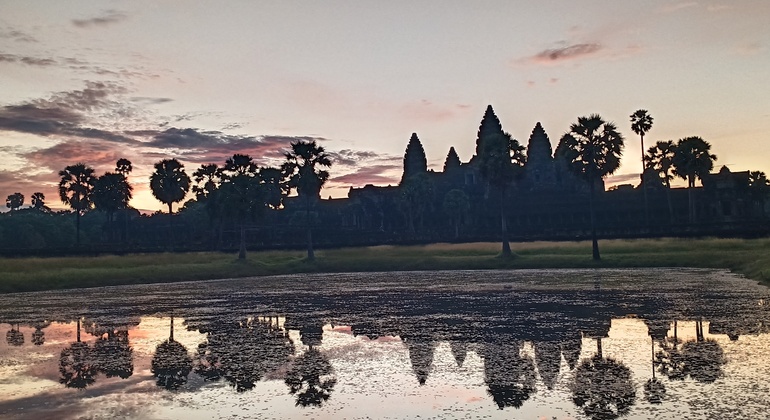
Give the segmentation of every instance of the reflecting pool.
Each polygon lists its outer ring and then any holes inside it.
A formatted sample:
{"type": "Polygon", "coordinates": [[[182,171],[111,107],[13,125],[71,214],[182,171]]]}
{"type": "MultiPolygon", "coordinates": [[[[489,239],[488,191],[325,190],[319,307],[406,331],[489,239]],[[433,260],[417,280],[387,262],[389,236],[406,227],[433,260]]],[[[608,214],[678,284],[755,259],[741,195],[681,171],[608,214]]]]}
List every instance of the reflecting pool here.
{"type": "Polygon", "coordinates": [[[417,418],[625,419],[668,418],[707,419],[766,418],[770,401],[770,289],[724,271],[688,269],[542,270],[414,272],[306,275],[0,295],[0,363],[0,418],[134,418],[141,419],[278,418],[417,418]]]}

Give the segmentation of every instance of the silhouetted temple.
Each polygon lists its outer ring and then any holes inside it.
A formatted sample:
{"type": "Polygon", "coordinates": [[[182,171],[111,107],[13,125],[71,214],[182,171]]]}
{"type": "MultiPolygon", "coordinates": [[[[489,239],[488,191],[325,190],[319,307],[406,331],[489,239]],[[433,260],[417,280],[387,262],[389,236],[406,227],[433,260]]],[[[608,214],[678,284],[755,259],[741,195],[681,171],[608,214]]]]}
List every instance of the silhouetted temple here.
{"type": "MultiPolygon", "coordinates": [[[[476,152],[466,163],[461,160],[454,148],[450,148],[441,173],[427,169],[425,154],[417,134],[411,134],[404,158],[404,171],[399,186],[380,187],[371,185],[350,188],[347,200],[330,200],[320,203],[319,209],[335,214],[335,223],[344,231],[367,232],[371,237],[386,240],[495,240],[499,230],[499,198],[489,192],[489,188],[481,174],[478,162],[483,149],[481,142],[486,131],[503,130],[490,105],[484,114],[476,141],[476,152]],[[468,210],[460,211],[457,230],[452,228],[451,206],[446,203],[448,192],[459,189],[467,198],[468,210]]],[[[732,172],[725,166],[717,172],[703,177],[701,186],[691,191],[695,207],[695,219],[688,214],[689,192],[686,188],[667,189],[656,173],[646,175],[646,181],[635,187],[630,184],[616,186],[605,192],[603,181],[597,184],[597,219],[600,235],[607,237],[718,234],[740,234],[766,232],[767,208],[765,196],[756,197],[749,189],[749,171],[732,172]],[[649,200],[649,219],[645,219],[642,191],[646,185],[649,200]]],[[[588,183],[569,171],[562,144],[553,145],[543,126],[538,122],[533,129],[526,144],[526,161],[522,173],[507,190],[506,216],[511,234],[515,239],[573,239],[587,236],[589,223],[588,183]]]]}

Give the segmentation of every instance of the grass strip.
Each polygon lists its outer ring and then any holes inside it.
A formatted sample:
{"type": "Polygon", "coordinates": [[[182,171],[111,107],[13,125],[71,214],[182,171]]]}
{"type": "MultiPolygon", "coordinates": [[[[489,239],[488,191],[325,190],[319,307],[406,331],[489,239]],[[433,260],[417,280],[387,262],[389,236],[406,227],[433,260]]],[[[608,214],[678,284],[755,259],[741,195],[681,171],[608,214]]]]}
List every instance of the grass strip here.
{"type": "Polygon", "coordinates": [[[770,286],[770,239],[681,239],[664,238],[660,239],[611,240],[599,241],[603,259],[598,262],[591,260],[591,242],[533,242],[512,244],[514,258],[499,258],[499,243],[436,244],[413,246],[381,246],[317,250],[315,262],[307,262],[302,251],[273,251],[251,252],[246,260],[239,262],[234,254],[214,253],[180,253],[113,255],[89,257],[21,258],[0,258],[0,293],[132,284],[266,276],[278,274],[428,270],[490,269],[514,269],[668,267],[725,268],[770,286]]]}

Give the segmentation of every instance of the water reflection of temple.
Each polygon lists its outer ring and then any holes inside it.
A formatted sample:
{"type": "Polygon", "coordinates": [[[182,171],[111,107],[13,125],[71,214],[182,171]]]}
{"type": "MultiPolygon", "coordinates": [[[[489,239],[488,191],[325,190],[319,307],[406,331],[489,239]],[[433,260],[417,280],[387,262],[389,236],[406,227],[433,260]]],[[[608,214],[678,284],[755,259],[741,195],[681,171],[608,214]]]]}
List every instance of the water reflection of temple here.
{"type": "MultiPolygon", "coordinates": [[[[663,294],[648,290],[641,293],[597,287],[574,290],[528,290],[500,287],[487,290],[458,291],[424,290],[417,292],[406,291],[318,292],[323,295],[255,294],[211,296],[227,304],[220,308],[175,308],[174,315],[185,322],[165,318],[169,336],[155,350],[151,370],[159,386],[172,390],[189,387],[188,378],[229,384],[235,392],[248,392],[265,379],[280,379],[298,406],[320,406],[333,399],[338,380],[333,358],[327,353],[325,324],[349,326],[353,337],[400,339],[412,374],[410,386],[429,388],[437,384],[434,374],[438,347],[447,343],[455,366],[462,367],[472,352],[482,374],[489,403],[501,409],[522,407],[537,394],[566,388],[578,376],[600,378],[610,375],[628,381],[627,368],[604,352],[613,319],[634,316],[646,325],[648,337],[644,352],[650,356],[646,376],[634,378],[645,386],[633,395],[626,386],[618,401],[597,399],[590,392],[577,395],[578,406],[590,416],[602,412],[602,405],[617,407],[606,416],[623,414],[616,408],[643,399],[654,404],[666,401],[666,395],[679,381],[689,378],[703,387],[723,376],[725,358],[719,342],[709,339],[708,334],[723,334],[732,339],[769,332],[770,312],[762,297],[672,288],[663,294]],[[183,344],[174,337],[174,325],[202,334],[200,342],[183,344]]],[[[122,308],[117,315],[106,316],[107,308],[94,308],[95,315],[72,313],[66,307],[55,314],[31,308],[21,317],[1,311],[8,345],[21,349],[47,344],[44,333],[53,321],[70,322],[78,337],[62,353],[62,384],[80,389],[94,384],[99,377],[128,378],[134,373],[133,348],[128,336],[144,314],[140,309],[122,308]],[[88,344],[79,339],[81,332],[93,336],[88,344]]]]}

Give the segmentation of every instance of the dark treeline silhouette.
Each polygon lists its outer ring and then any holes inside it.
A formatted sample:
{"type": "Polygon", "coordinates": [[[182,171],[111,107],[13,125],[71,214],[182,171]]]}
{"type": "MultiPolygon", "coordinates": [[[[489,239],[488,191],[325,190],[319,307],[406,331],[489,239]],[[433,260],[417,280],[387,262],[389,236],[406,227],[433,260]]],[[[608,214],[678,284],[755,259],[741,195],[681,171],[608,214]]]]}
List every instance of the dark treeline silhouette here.
{"type": "MultiPolygon", "coordinates": [[[[770,182],[762,171],[733,172],[725,166],[713,174],[715,157],[708,142],[694,135],[677,140],[656,141],[642,157],[643,171],[637,186],[629,184],[605,189],[604,178],[618,170],[625,140],[616,125],[595,114],[578,118],[554,147],[541,123],[536,124],[525,146],[506,131],[490,105],[479,124],[474,155],[465,163],[450,146],[442,171],[428,170],[426,153],[416,132],[408,140],[403,162],[404,168],[399,185],[351,187],[346,199],[321,199],[320,191],[330,177],[331,155],[313,141],[293,141],[280,168],[259,167],[252,156],[237,153],[222,163],[208,163],[192,170],[173,157],[156,163],[149,181],[151,192],[169,210],[145,216],[128,205],[133,189],[126,176],[134,169],[130,161],[119,159],[114,170],[97,177],[93,168],[81,162],[67,166],[60,172],[59,198],[70,210],[51,211],[42,192],[32,192],[31,207],[24,207],[25,197],[21,192],[9,195],[5,202],[10,211],[0,216],[0,251],[6,255],[185,250],[237,251],[245,259],[247,249],[284,248],[306,248],[309,261],[314,258],[314,247],[446,241],[501,241],[501,255],[510,256],[509,240],[557,240],[592,239],[594,259],[600,258],[597,238],[716,235],[725,236],[755,236],[770,233],[770,182]],[[687,182],[687,188],[673,188],[670,182],[677,177],[687,182]],[[195,197],[183,203],[191,190],[195,197]]],[[[631,113],[630,130],[640,136],[643,148],[654,121],[646,109],[631,113]]]]}

